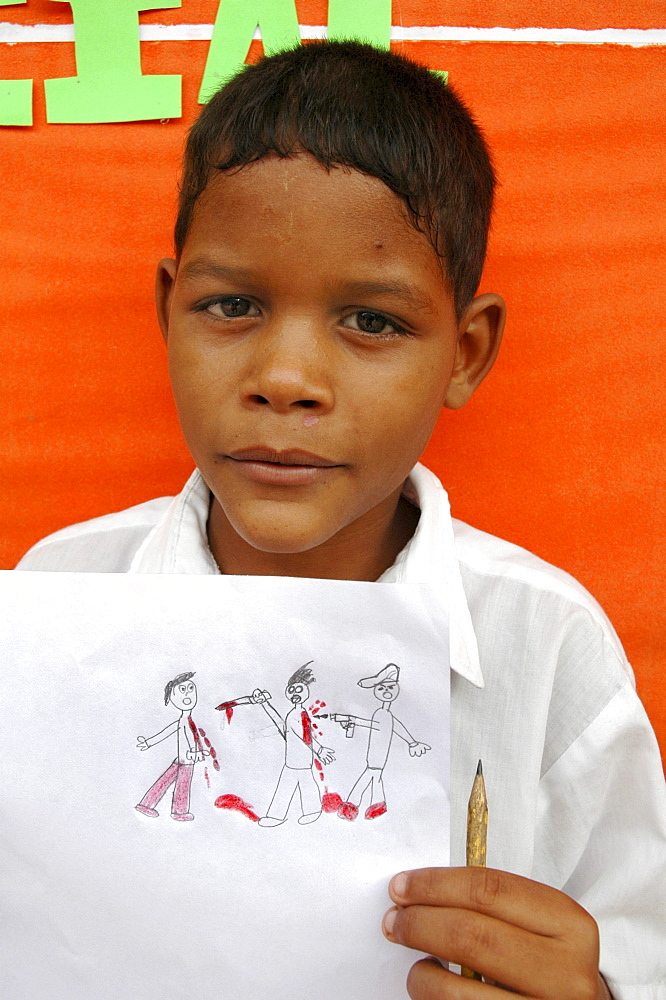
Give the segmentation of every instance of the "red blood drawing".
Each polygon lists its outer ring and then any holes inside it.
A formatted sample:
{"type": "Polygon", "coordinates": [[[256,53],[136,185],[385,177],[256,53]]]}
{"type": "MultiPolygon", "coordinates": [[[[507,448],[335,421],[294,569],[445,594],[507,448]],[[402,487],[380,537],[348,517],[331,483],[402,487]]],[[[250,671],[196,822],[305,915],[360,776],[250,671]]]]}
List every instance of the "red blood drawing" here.
{"type": "Polygon", "coordinates": [[[372,804],[365,810],[365,819],[373,819],[386,813],[387,809],[386,802],[384,801],[372,804]]]}
{"type": "Polygon", "coordinates": [[[301,717],[303,733],[303,742],[308,746],[312,746],[312,726],[310,718],[306,710],[304,708],[301,713],[301,717]]]}
{"type": "MultiPolygon", "coordinates": [[[[200,737],[204,737],[206,745],[209,750],[209,754],[213,762],[214,768],[219,771],[220,767],[217,757],[216,751],[209,739],[205,737],[205,732],[197,727],[192,718],[188,715],[188,723],[194,738],[195,748],[203,754],[203,748],[200,737]]],[[[206,768],[203,775],[208,783],[208,774],[206,768]]]]}
{"type": "Polygon", "coordinates": [[[358,807],[350,802],[342,802],[338,810],[338,814],[341,818],[352,821],[358,816],[358,807]]]}
{"type": "Polygon", "coordinates": [[[210,781],[207,767],[205,767],[204,770],[204,777],[208,788],[210,788],[210,781]]]}
{"type": "Polygon", "coordinates": [[[231,794],[220,795],[215,801],[216,808],[238,811],[249,819],[254,822],[258,822],[259,817],[254,811],[252,806],[247,803],[238,796],[231,794]]]}
{"type": "Polygon", "coordinates": [[[322,810],[327,813],[336,813],[344,802],[338,793],[325,791],[325,793],[322,798],[322,810]]]}
{"type": "Polygon", "coordinates": [[[202,738],[205,738],[206,736],[206,735],[205,731],[201,728],[199,726],[199,733],[202,738]]]}
{"type": "Polygon", "coordinates": [[[314,763],[316,768],[319,772],[323,772],[323,767],[321,761],[315,758],[314,763]]]}
{"type": "Polygon", "coordinates": [[[238,704],[238,700],[233,700],[225,702],[215,707],[219,711],[223,710],[225,711],[228,723],[230,724],[233,717],[233,711],[234,707],[238,704]]]}

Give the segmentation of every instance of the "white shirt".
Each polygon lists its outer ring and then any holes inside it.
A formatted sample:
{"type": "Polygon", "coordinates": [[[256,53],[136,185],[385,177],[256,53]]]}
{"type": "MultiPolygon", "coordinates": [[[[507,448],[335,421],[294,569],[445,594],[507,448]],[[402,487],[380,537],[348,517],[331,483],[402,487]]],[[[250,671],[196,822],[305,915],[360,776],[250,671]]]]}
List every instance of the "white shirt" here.
{"type": "MultiPolygon", "coordinates": [[[[466,805],[479,756],[487,776],[490,814],[488,864],[558,887],[582,904],[598,921],[601,937],[600,967],[616,1000],[666,1000],[666,792],[656,740],[634,689],[632,672],[615,632],[598,604],[575,580],[522,549],[452,519],[445,490],[434,475],[419,464],[406,485],[422,511],[417,530],[380,582],[429,584],[442,595],[450,614],[452,684],[451,863],[464,864],[466,805]]],[[[205,535],[211,494],[197,471],[177,497],[159,499],[58,531],[33,547],[16,568],[26,570],[150,573],[218,573],[205,535]]]]}

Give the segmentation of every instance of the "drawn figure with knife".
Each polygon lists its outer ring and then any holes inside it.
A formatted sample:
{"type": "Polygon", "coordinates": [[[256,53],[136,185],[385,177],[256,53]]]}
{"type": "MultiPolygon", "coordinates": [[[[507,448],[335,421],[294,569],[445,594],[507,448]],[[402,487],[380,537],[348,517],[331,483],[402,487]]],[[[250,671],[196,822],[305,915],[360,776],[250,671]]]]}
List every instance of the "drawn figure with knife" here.
{"type": "Polygon", "coordinates": [[[310,824],[320,817],[322,810],[321,793],[313,772],[313,765],[316,759],[322,764],[328,764],[335,759],[334,751],[319,744],[313,733],[312,720],[306,708],[311,686],[316,680],[310,668],[310,660],[294,672],[287,682],[285,696],[292,706],[283,718],[271,702],[270,692],[256,689],[252,694],[217,706],[217,710],[232,711],[239,704],[260,704],[285,741],[285,759],[272,799],[265,815],[257,821],[261,827],[275,827],[285,822],[292,801],[296,795],[301,814],[297,822],[302,825],[310,824]]]}
{"type": "Polygon", "coordinates": [[[358,686],[373,689],[373,694],[380,704],[369,719],[347,714],[333,713],[330,718],[341,725],[348,737],[353,737],[356,725],[369,730],[365,769],[353,786],[346,800],[342,802],[337,811],[341,818],[352,821],[356,818],[365,793],[370,788],[370,802],[365,812],[365,819],[371,820],[387,812],[386,798],[383,781],[383,775],[394,733],[406,742],[411,756],[421,756],[431,749],[428,744],[415,740],[403,724],[393,714],[392,705],[399,695],[399,668],[396,664],[390,663],[375,675],[358,680],[358,686]]]}

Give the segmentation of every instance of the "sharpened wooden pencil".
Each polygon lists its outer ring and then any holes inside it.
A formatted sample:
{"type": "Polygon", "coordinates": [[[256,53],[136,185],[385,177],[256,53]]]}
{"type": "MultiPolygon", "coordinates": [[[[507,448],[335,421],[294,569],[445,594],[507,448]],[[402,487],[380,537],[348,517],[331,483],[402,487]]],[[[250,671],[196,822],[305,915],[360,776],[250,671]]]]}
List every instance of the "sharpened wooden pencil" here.
{"type": "MultiPolygon", "coordinates": [[[[488,822],[488,810],[482,764],[479,759],[468,805],[466,848],[466,866],[481,867],[486,867],[487,830],[488,822]]],[[[462,966],[461,971],[462,976],[481,981],[481,975],[473,970],[462,966]]]]}

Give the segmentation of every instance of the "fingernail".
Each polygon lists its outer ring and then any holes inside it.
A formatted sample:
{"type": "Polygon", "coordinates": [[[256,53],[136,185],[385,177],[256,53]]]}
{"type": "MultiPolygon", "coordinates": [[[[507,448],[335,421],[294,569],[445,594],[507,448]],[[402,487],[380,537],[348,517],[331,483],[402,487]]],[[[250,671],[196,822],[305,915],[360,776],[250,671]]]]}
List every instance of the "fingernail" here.
{"type": "Polygon", "coordinates": [[[407,893],[407,874],[403,872],[393,877],[390,884],[391,893],[393,897],[405,898],[407,893]]]}
{"type": "Polygon", "coordinates": [[[393,931],[398,911],[397,906],[388,910],[384,916],[383,921],[383,931],[386,937],[393,938],[393,931]]]}

